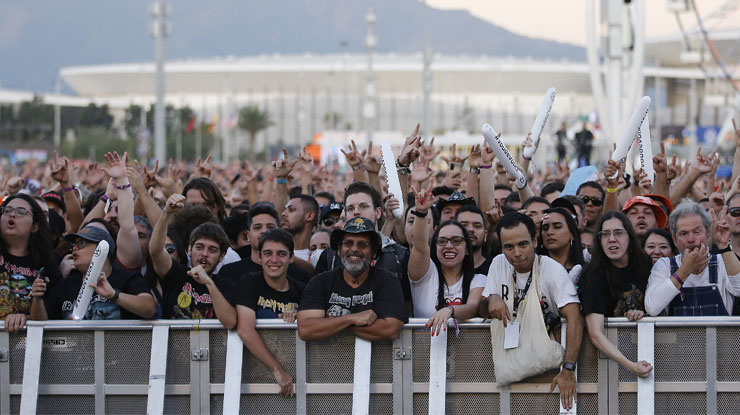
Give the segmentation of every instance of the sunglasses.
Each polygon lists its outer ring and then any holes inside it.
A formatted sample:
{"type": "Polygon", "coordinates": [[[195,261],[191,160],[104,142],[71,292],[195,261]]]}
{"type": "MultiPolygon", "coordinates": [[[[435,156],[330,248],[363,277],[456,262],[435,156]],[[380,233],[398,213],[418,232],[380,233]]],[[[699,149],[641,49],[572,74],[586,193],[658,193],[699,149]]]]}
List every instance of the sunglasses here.
{"type": "Polygon", "coordinates": [[[603,199],[597,197],[593,197],[582,195],[577,197],[585,204],[587,204],[590,202],[595,206],[601,206],[603,203],[603,199]]]}
{"type": "Polygon", "coordinates": [[[176,250],[176,248],[174,244],[169,244],[165,245],[165,249],[169,255],[175,252],[176,250]]]}
{"type": "Polygon", "coordinates": [[[23,207],[19,207],[15,208],[10,206],[6,206],[2,208],[2,213],[10,215],[10,214],[14,214],[19,217],[21,217],[26,216],[31,214],[30,210],[23,207]]]}
{"type": "Polygon", "coordinates": [[[728,211],[729,215],[733,217],[740,217],[740,207],[735,207],[733,208],[729,208],[728,211]]]}
{"type": "Polygon", "coordinates": [[[333,225],[338,222],[338,219],[332,218],[324,218],[321,223],[325,226],[328,227],[334,226],[333,225]]]}
{"type": "Polygon", "coordinates": [[[453,246],[458,246],[462,244],[465,240],[463,237],[459,236],[455,236],[450,238],[442,237],[438,237],[436,241],[436,245],[442,247],[446,246],[449,241],[453,246]]]}
{"type": "Polygon", "coordinates": [[[86,246],[88,242],[87,240],[83,238],[80,238],[73,242],[72,247],[76,247],[78,249],[82,249],[86,246]]]}

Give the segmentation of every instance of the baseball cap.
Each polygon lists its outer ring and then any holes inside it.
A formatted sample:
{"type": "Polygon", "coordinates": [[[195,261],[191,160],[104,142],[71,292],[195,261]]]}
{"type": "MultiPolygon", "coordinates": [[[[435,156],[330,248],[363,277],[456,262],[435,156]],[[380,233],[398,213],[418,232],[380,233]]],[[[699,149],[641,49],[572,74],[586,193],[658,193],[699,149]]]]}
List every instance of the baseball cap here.
{"type": "Polygon", "coordinates": [[[43,194],[42,197],[44,199],[48,202],[52,202],[55,203],[61,207],[63,213],[66,213],[66,204],[64,199],[59,192],[50,191],[43,194]]]}
{"type": "Polygon", "coordinates": [[[104,229],[95,226],[87,225],[74,234],[69,234],[65,236],[65,240],[72,242],[77,238],[82,238],[88,241],[97,243],[104,240],[109,244],[109,251],[108,255],[109,259],[115,258],[115,253],[116,245],[111,235],[104,229]]]}
{"type": "Polygon", "coordinates": [[[321,209],[320,216],[320,220],[323,220],[328,214],[332,212],[337,211],[341,212],[344,209],[342,203],[333,202],[328,205],[322,207],[321,209]]]}
{"type": "Polygon", "coordinates": [[[642,204],[650,206],[653,211],[656,218],[658,228],[664,228],[667,220],[667,216],[665,212],[659,204],[649,197],[643,196],[634,196],[627,201],[624,206],[621,212],[625,213],[633,206],[637,204],[642,204]]]}
{"type": "Polygon", "coordinates": [[[644,196],[654,200],[658,202],[667,208],[666,214],[670,214],[672,212],[673,208],[672,201],[671,203],[670,199],[663,195],[657,194],[646,194],[642,196],[644,196]]]}

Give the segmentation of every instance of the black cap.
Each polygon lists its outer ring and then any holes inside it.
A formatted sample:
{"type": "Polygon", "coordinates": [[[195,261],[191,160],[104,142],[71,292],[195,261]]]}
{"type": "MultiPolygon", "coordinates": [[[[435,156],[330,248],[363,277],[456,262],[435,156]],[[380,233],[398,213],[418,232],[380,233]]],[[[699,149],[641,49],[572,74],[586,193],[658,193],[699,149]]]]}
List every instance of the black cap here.
{"type": "Polygon", "coordinates": [[[374,224],[369,219],[361,217],[356,217],[347,220],[343,229],[336,229],[331,233],[330,240],[330,245],[335,251],[339,251],[338,247],[343,240],[346,234],[359,234],[366,233],[370,236],[371,243],[374,247],[376,255],[380,254],[382,247],[382,242],[380,237],[376,230],[374,224]]]}
{"type": "Polygon", "coordinates": [[[342,204],[335,202],[333,202],[328,205],[321,208],[320,216],[320,220],[323,220],[330,213],[336,211],[340,212],[344,209],[342,204]]]}
{"type": "Polygon", "coordinates": [[[454,203],[459,203],[462,205],[466,205],[470,204],[475,206],[476,204],[473,198],[466,198],[460,191],[455,191],[449,198],[445,199],[440,199],[436,205],[437,209],[441,212],[447,204],[454,203]]]}
{"type": "Polygon", "coordinates": [[[565,209],[573,215],[577,217],[577,212],[573,204],[565,198],[564,197],[560,197],[555,199],[550,204],[552,208],[560,207],[565,209]]]}
{"type": "Polygon", "coordinates": [[[51,192],[44,193],[41,198],[45,199],[47,203],[50,201],[58,204],[61,208],[63,213],[66,213],[66,203],[62,195],[58,192],[57,192],[49,191],[51,192]]]}
{"type": "Polygon", "coordinates": [[[82,238],[88,241],[95,242],[97,243],[104,240],[109,244],[109,254],[108,252],[109,259],[115,258],[115,253],[116,245],[111,235],[104,229],[97,227],[98,226],[87,225],[74,234],[69,234],[65,236],[65,240],[72,242],[77,238],[82,238]]]}

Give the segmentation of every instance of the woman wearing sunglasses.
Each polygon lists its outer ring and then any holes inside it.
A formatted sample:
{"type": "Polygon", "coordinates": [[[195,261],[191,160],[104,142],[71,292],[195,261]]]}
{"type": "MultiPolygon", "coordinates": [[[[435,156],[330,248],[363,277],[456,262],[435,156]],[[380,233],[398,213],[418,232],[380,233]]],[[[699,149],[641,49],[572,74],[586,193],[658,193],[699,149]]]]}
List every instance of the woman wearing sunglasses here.
{"type": "Polygon", "coordinates": [[[413,226],[413,240],[408,267],[415,317],[430,317],[426,325],[432,329],[432,335],[446,329],[448,318],[464,320],[477,315],[479,303],[486,280],[484,275],[474,273],[472,248],[469,236],[464,226],[455,220],[445,221],[437,228],[432,237],[431,250],[429,243],[429,227],[425,218],[431,214],[430,210],[434,202],[430,184],[427,189],[415,193],[417,206],[408,214],[416,216],[413,226]]]}
{"type": "Polygon", "coordinates": [[[568,272],[570,278],[573,283],[577,284],[584,262],[583,253],[583,249],[577,225],[571,214],[563,208],[556,207],[544,210],[544,217],[540,227],[539,244],[537,248],[537,254],[549,256],[563,266],[568,272]]]}
{"type": "Polygon", "coordinates": [[[634,362],[628,359],[606,337],[604,331],[604,317],[626,317],[632,321],[640,320],[645,314],[644,299],[648,278],[652,264],[649,257],[642,251],[641,246],[629,219],[622,212],[610,211],[602,215],[596,226],[596,236],[591,261],[585,268],[580,279],[578,290],[590,340],[597,349],[638,376],[647,377],[653,367],[645,361],[634,362]]]}
{"type": "Polygon", "coordinates": [[[53,286],[61,277],[52,252],[50,227],[42,208],[27,194],[16,194],[6,198],[1,208],[0,225],[0,320],[5,320],[5,330],[12,333],[18,332],[25,324],[29,314],[37,314],[33,311],[39,307],[43,310],[43,302],[35,300],[32,293],[32,286],[37,277],[46,280],[49,286],[53,286]]]}

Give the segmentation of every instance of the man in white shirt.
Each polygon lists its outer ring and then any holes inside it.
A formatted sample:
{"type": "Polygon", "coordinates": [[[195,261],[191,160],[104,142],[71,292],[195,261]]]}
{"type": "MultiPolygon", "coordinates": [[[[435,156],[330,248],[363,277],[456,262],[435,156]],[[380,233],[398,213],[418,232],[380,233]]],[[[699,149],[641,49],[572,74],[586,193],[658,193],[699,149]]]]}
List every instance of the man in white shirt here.
{"type": "MultiPolygon", "coordinates": [[[[512,312],[505,303],[509,296],[514,296],[515,308],[520,299],[525,298],[529,285],[535,260],[535,237],[536,227],[534,221],[527,215],[517,212],[503,215],[496,228],[504,253],[494,258],[489,271],[480,308],[482,315],[501,320],[506,327],[508,320],[512,320],[512,312]],[[508,286],[513,273],[515,277],[515,290],[508,286]]],[[[563,369],[553,380],[551,391],[558,385],[560,389],[561,399],[564,408],[569,410],[572,405],[572,400],[576,398],[576,381],[574,372],[581,345],[583,330],[583,318],[580,311],[580,303],[576,290],[565,269],[560,264],[548,257],[541,256],[539,273],[541,297],[544,313],[553,312],[566,318],[568,322],[566,337],[566,348],[563,369]]]]}
{"type": "Polygon", "coordinates": [[[654,265],[649,278],[645,298],[646,313],[655,316],[666,310],[671,316],[707,316],[728,315],[734,305],[732,295],[740,296],[740,262],[729,245],[730,229],[726,219],[727,208],[718,220],[712,210],[711,216],[702,206],[691,200],[685,199],[673,210],[669,218],[669,225],[675,243],[682,254],[672,258],[661,258],[654,265]],[[717,245],[719,254],[711,256],[709,252],[712,242],[717,245]]]}

